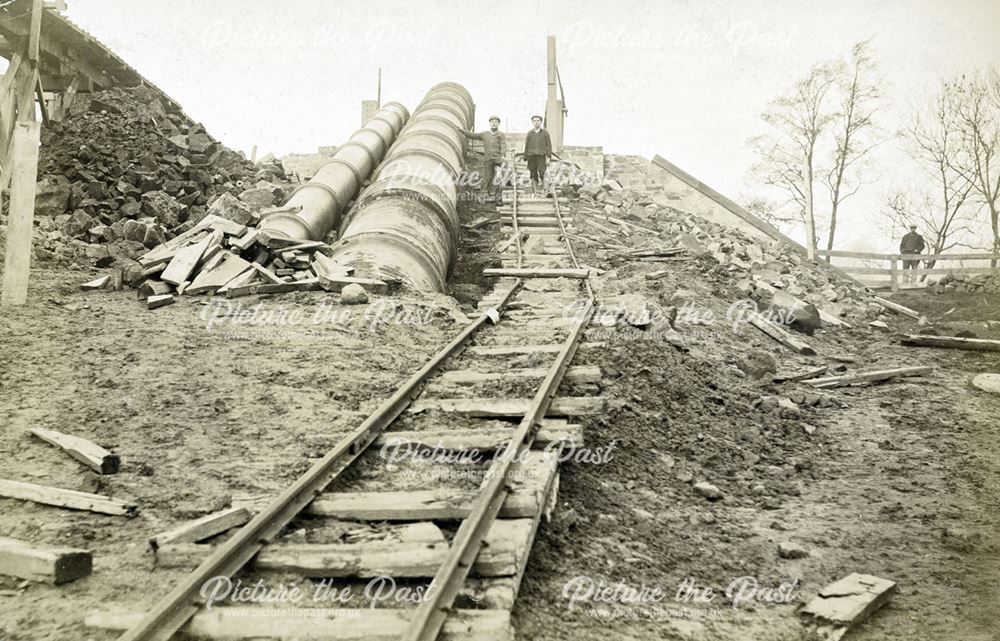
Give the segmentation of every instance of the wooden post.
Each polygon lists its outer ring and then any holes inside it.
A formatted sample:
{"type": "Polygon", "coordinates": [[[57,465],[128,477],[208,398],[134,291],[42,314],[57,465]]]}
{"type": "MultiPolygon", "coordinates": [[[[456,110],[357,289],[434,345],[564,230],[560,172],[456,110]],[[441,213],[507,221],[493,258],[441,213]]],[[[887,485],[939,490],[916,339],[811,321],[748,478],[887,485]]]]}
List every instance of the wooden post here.
{"type": "Polygon", "coordinates": [[[547,39],[547,98],[545,114],[545,127],[550,136],[553,150],[558,153],[562,148],[563,136],[562,107],[558,99],[557,86],[556,43],[555,36],[549,35],[547,39]]]}
{"type": "Polygon", "coordinates": [[[10,169],[12,171],[3,286],[0,296],[0,305],[6,306],[26,304],[30,261],[38,151],[40,136],[40,124],[34,121],[21,121],[15,125],[12,146],[10,169]]]}
{"type": "Polygon", "coordinates": [[[890,288],[892,292],[897,292],[899,289],[899,284],[898,261],[896,256],[893,256],[890,260],[890,288]]]}

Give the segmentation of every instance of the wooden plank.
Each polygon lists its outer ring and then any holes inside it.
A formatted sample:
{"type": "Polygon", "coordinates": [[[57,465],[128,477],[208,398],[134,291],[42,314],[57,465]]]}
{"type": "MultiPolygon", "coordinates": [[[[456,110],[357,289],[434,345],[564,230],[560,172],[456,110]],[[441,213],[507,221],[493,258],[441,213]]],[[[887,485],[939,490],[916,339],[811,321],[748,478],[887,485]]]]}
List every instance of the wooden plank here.
{"type": "MultiPolygon", "coordinates": [[[[475,489],[438,488],[430,490],[377,492],[348,492],[323,494],[307,508],[309,514],[352,520],[375,521],[457,521],[467,517],[479,492],[475,489]]],[[[500,518],[537,518],[541,515],[558,466],[558,454],[553,451],[530,451],[512,467],[510,491],[500,509],[500,518]]],[[[381,450],[388,461],[397,455],[410,457],[410,450],[404,449],[381,450]]],[[[485,461],[492,458],[485,453],[478,453],[477,457],[468,461],[485,461]]]]}
{"type": "Polygon", "coordinates": [[[10,498],[32,501],[38,503],[71,509],[81,510],[112,515],[134,516],[137,512],[137,508],[134,504],[130,504],[102,495],[44,486],[4,479],[0,479],[0,496],[10,498]]]}
{"type": "MultiPolygon", "coordinates": [[[[405,445],[422,450],[433,449],[452,451],[474,450],[483,451],[493,451],[506,445],[512,434],[512,428],[501,427],[491,428],[485,428],[438,431],[400,431],[383,433],[374,441],[373,446],[380,448],[386,445],[405,445]]],[[[543,419],[533,442],[533,447],[542,448],[558,445],[562,447],[581,447],[584,441],[582,425],[570,423],[564,419],[543,419]]]]}
{"type": "MultiPolygon", "coordinates": [[[[221,607],[217,604],[212,609],[200,609],[181,630],[183,638],[222,639],[229,641],[236,639],[263,639],[295,641],[398,641],[406,631],[414,610],[393,608],[385,604],[375,607],[358,609],[282,608],[281,617],[271,607],[221,607]]],[[[443,641],[513,641],[509,609],[474,610],[456,609],[445,621],[441,637],[443,641]]],[[[87,627],[119,631],[133,628],[143,619],[145,612],[116,612],[97,611],[88,613],[84,621],[87,627]]]]}
{"type": "Polygon", "coordinates": [[[80,284],[80,290],[87,291],[105,289],[111,279],[111,275],[105,275],[93,280],[80,284]]]}
{"type": "MultiPolygon", "coordinates": [[[[482,372],[471,370],[462,370],[443,373],[437,380],[443,383],[462,385],[472,385],[484,383],[491,383],[504,380],[543,378],[548,371],[544,368],[535,368],[533,369],[513,369],[500,372],[482,372]]],[[[570,366],[565,373],[564,380],[571,383],[600,382],[602,374],[599,366],[570,366]]]]}
{"type": "Polygon", "coordinates": [[[216,289],[216,294],[226,294],[229,289],[241,287],[251,284],[257,277],[257,272],[254,268],[249,268],[232,279],[217,290],[216,289]]]}
{"type": "Polygon", "coordinates": [[[155,535],[149,539],[150,545],[154,551],[163,545],[172,543],[199,542],[247,522],[252,518],[252,514],[246,507],[236,507],[222,510],[182,524],[168,531],[155,535]]]}
{"type": "Polygon", "coordinates": [[[871,575],[853,573],[825,587],[808,603],[800,610],[800,614],[837,626],[849,628],[863,621],[884,605],[897,590],[897,583],[871,575]]]}
{"type": "Polygon", "coordinates": [[[585,279],[590,278],[590,269],[556,268],[487,268],[482,271],[484,276],[501,277],[530,278],[556,278],[585,279]]]}
{"type": "Polygon", "coordinates": [[[151,310],[170,305],[176,302],[175,296],[171,294],[163,294],[161,295],[157,295],[149,296],[146,300],[146,306],[148,310],[151,310]]]}
{"type": "MultiPolygon", "coordinates": [[[[551,353],[558,353],[562,347],[560,344],[534,344],[532,345],[512,345],[490,346],[472,346],[468,348],[468,353],[476,355],[499,356],[522,354],[551,353]]],[[[603,342],[590,342],[579,345],[581,349],[589,348],[590,349],[602,347],[606,344],[603,342]]]]}
{"type": "Polygon", "coordinates": [[[192,295],[216,290],[224,286],[238,276],[252,269],[251,264],[242,258],[229,252],[223,252],[220,264],[213,268],[201,271],[184,292],[192,295]]]}
{"type": "Polygon", "coordinates": [[[251,263],[251,267],[256,270],[263,279],[272,284],[284,284],[284,281],[270,270],[266,268],[256,261],[251,263]]]}
{"type": "Polygon", "coordinates": [[[856,383],[886,380],[897,377],[917,376],[929,373],[934,369],[930,366],[914,366],[882,370],[856,373],[847,375],[812,379],[804,382],[808,385],[824,389],[839,387],[856,383]]]}
{"type": "Polygon", "coordinates": [[[820,376],[828,371],[828,365],[822,365],[822,366],[803,371],[795,374],[776,375],[771,379],[776,383],[790,383],[803,381],[815,378],[820,376]]]}
{"type": "Polygon", "coordinates": [[[99,474],[116,474],[120,467],[120,460],[119,456],[105,449],[86,439],[43,428],[31,428],[30,432],[37,437],[62,449],[75,459],[83,463],[99,474]]]}
{"type": "Polygon", "coordinates": [[[228,242],[230,246],[240,251],[246,250],[256,242],[258,237],[258,233],[256,229],[247,229],[245,233],[238,237],[231,237],[228,242]]]}
{"type": "Polygon", "coordinates": [[[383,294],[388,293],[388,283],[384,281],[376,279],[345,276],[338,276],[318,275],[319,281],[323,289],[329,292],[339,292],[346,286],[350,284],[358,284],[370,293],[383,294]]]}
{"type": "Polygon", "coordinates": [[[919,320],[921,317],[920,313],[904,306],[881,297],[876,296],[873,297],[875,301],[884,307],[899,314],[919,320]]]}
{"type": "Polygon", "coordinates": [[[837,250],[817,250],[816,255],[823,256],[882,260],[889,260],[893,258],[901,260],[941,261],[960,260],[989,260],[995,258],[1000,258],[1000,254],[982,253],[952,254],[890,254],[837,250]]]}
{"type": "Polygon", "coordinates": [[[34,581],[59,585],[92,574],[92,552],[83,549],[60,547],[39,547],[27,542],[9,538],[0,537],[0,574],[34,581]]]}
{"type": "MultiPolygon", "coordinates": [[[[397,578],[428,578],[433,576],[448,554],[449,546],[447,542],[367,542],[362,543],[334,544],[274,544],[264,547],[253,562],[255,569],[294,573],[311,578],[333,578],[347,577],[370,578],[385,576],[397,578]]],[[[517,570],[520,555],[527,554],[532,519],[504,519],[494,522],[471,569],[479,576],[512,576],[517,570]]],[[[190,567],[203,561],[213,550],[213,546],[193,544],[169,544],[161,547],[157,552],[157,566],[167,568],[190,567]]]]}
{"type": "MultiPolygon", "coordinates": [[[[472,398],[470,399],[418,399],[409,406],[407,412],[412,414],[430,411],[439,411],[475,417],[516,417],[524,415],[531,403],[531,399],[506,399],[472,398]]],[[[603,411],[605,400],[600,397],[554,397],[549,406],[546,416],[570,416],[593,415],[603,411]]]]}
{"type": "Polygon", "coordinates": [[[27,46],[27,59],[36,63],[39,59],[39,54],[41,35],[41,27],[43,7],[42,0],[32,0],[32,7],[31,12],[27,46]]]}
{"type": "Polygon", "coordinates": [[[231,287],[226,290],[226,298],[235,298],[248,295],[286,293],[296,291],[317,291],[321,289],[318,279],[313,278],[293,282],[267,283],[254,284],[236,287],[231,287]]]}
{"type": "Polygon", "coordinates": [[[211,246],[212,236],[208,236],[200,241],[178,250],[165,268],[160,277],[163,281],[174,285],[178,285],[189,278],[206,251],[211,246]]]}
{"type": "Polygon", "coordinates": [[[793,336],[788,332],[775,324],[757,314],[751,314],[746,317],[750,323],[777,341],[796,352],[805,355],[815,355],[816,351],[806,343],[793,336]]]}
{"type": "Polygon", "coordinates": [[[927,347],[946,348],[976,351],[1000,351],[1000,340],[994,340],[925,335],[905,335],[901,341],[902,345],[927,347]]]}
{"type": "Polygon", "coordinates": [[[32,238],[40,127],[36,121],[19,121],[14,126],[9,159],[5,168],[5,176],[10,176],[10,189],[9,212],[6,228],[6,246],[0,306],[23,306],[27,301],[32,238]]]}

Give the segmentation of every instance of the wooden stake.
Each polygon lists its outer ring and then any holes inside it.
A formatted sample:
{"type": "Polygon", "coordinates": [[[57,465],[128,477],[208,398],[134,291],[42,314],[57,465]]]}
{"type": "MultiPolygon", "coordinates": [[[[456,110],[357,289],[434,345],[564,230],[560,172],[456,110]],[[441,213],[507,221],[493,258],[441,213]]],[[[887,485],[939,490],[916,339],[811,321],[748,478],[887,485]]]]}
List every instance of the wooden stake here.
{"type": "Polygon", "coordinates": [[[27,303],[27,296],[30,262],[40,126],[36,121],[20,121],[15,124],[12,145],[11,161],[4,169],[12,172],[6,248],[2,293],[0,293],[0,306],[18,306],[27,303]]]}

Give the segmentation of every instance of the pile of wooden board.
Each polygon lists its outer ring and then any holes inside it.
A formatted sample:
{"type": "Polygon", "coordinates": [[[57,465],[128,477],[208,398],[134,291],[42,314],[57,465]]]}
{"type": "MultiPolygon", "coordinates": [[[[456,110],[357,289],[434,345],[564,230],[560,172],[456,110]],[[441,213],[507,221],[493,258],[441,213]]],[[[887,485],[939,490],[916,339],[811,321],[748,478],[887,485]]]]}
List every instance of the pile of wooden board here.
{"type": "MultiPolygon", "coordinates": [[[[232,298],[244,295],[296,291],[340,291],[345,285],[357,284],[374,293],[385,293],[389,287],[385,281],[352,277],[353,269],[339,264],[331,258],[333,248],[321,241],[304,242],[278,237],[218,216],[209,215],[188,231],[158,246],[139,259],[141,273],[134,276],[133,282],[138,285],[139,298],[151,309],[174,303],[178,295],[215,294],[232,298]]],[[[82,285],[82,289],[101,289],[114,286],[112,276],[108,275],[82,285]]]]}

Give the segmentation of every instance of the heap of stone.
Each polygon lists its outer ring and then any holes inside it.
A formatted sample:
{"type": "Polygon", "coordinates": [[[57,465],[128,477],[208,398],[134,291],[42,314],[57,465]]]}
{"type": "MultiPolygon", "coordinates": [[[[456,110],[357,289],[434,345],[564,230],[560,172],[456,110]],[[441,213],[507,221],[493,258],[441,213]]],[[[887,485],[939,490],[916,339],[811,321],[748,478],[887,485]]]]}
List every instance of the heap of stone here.
{"type": "Polygon", "coordinates": [[[762,303],[782,306],[814,306],[818,315],[834,325],[842,318],[864,319],[878,314],[881,309],[872,299],[871,292],[861,284],[821,261],[810,263],[797,247],[781,241],[751,237],[739,229],[712,222],[667,205],[658,205],[648,195],[634,188],[623,188],[613,179],[601,185],[586,185],[578,191],[582,202],[592,201],[595,206],[596,222],[607,227],[628,228],[629,224],[640,226],[631,230],[633,254],[641,255],[644,247],[674,247],[690,255],[708,257],[717,263],[714,270],[726,275],[739,292],[762,303]],[[659,238],[641,232],[643,228],[658,231],[659,238]]]}
{"type": "Polygon", "coordinates": [[[928,286],[932,291],[939,294],[948,292],[994,294],[1000,294],[1000,274],[975,274],[947,273],[940,280],[928,286]]]}
{"type": "Polygon", "coordinates": [[[213,209],[233,209],[232,200],[242,204],[232,216],[242,224],[249,223],[257,211],[281,201],[287,186],[279,163],[257,167],[209,136],[199,125],[143,87],[131,89],[113,89],[78,97],[64,121],[43,126],[35,212],[37,224],[33,251],[35,259],[86,262],[102,266],[131,259],[194,226],[213,209]]]}

